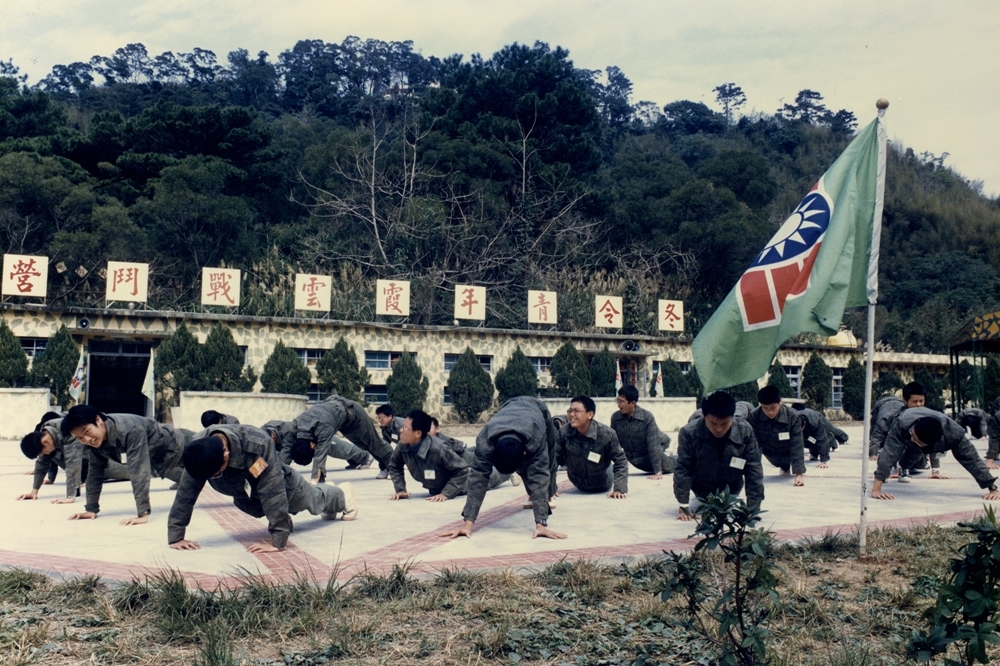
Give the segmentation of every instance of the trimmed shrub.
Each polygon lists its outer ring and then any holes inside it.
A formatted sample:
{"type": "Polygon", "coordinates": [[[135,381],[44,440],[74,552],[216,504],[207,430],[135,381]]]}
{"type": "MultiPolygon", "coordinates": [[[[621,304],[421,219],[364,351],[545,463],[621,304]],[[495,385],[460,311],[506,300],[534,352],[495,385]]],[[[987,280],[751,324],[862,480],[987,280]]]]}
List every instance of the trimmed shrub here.
{"type": "Polygon", "coordinates": [[[915,373],[914,380],[924,386],[925,392],[925,406],[936,411],[944,411],[945,406],[942,389],[939,382],[926,366],[921,366],[915,373]]]}
{"type": "Polygon", "coordinates": [[[802,372],[801,397],[805,399],[809,407],[820,412],[829,405],[832,392],[832,383],[833,375],[832,370],[817,353],[812,353],[802,372]]]}
{"type": "Polygon", "coordinates": [[[354,401],[363,402],[364,388],[369,380],[369,375],[366,369],[359,365],[355,351],[342,335],[338,340],[334,347],[326,352],[317,363],[316,368],[319,383],[325,397],[334,393],[354,401]]]}
{"type": "Polygon", "coordinates": [[[285,346],[282,340],[278,340],[271,354],[265,363],[261,379],[263,392],[297,395],[307,395],[312,378],[311,373],[296,353],[290,348],[285,346]]]}
{"type": "Polygon", "coordinates": [[[770,368],[768,374],[768,378],[767,385],[777,387],[782,398],[792,398],[796,397],[783,366],[779,362],[776,357],[774,362],[770,368]]]}
{"type": "Polygon", "coordinates": [[[678,363],[670,358],[665,361],[661,362],[660,371],[662,374],[662,397],[682,397],[690,395],[690,384],[682,372],[678,363]]]}
{"type": "Polygon", "coordinates": [[[250,365],[244,366],[244,354],[236,343],[229,328],[219,323],[212,327],[201,350],[201,355],[204,361],[204,373],[206,390],[225,392],[250,392],[258,379],[250,365]]]}
{"type": "Polygon", "coordinates": [[[429,386],[429,381],[423,374],[413,355],[405,351],[393,366],[392,371],[387,381],[387,388],[388,400],[397,414],[404,415],[415,409],[423,409],[429,386]]]}
{"type": "Polygon", "coordinates": [[[843,374],[843,410],[855,420],[863,420],[864,416],[865,384],[866,372],[864,366],[853,356],[843,374]]]}
{"type": "Polygon", "coordinates": [[[28,360],[20,341],[13,333],[4,319],[0,319],[0,388],[11,388],[23,385],[28,378],[28,360]]]}
{"type": "Polygon", "coordinates": [[[469,423],[477,422],[480,415],[492,405],[494,390],[493,383],[489,375],[482,367],[478,359],[471,349],[467,347],[451,369],[447,385],[452,404],[462,420],[469,423]]]}
{"type": "Polygon", "coordinates": [[[590,375],[583,356],[570,341],[566,341],[557,351],[551,363],[550,370],[552,377],[554,393],[559,396],[568,397],[579,395],[590,395],[591,390],[590,381],[590,375]]]}
{"type": "Polygon", "coordinates": [[[606,347],[592,358],[590,366],[590,382],[593,397],[613,397],[617,394],[616,379],[618,372],[618,363],[614,355],[606,347]]]}
{"type": "Polygon", "coordinates": [[[65,326],[61,326],[55,335],[49,339],[44,350],[34,358],[29,378],[31,385],[49,389],[56,405],[66,406],[71,400],[69,393],[70,383],[75,372],[79,359],[80,350],[65,326]]]}
{"type": "Polygon", "coordinates": [[[504,367],[497,372],[495,382],[501,404],[511,398],[518,396],[538,396],[538,377],[530,361],[518,346],[504,367]]]}

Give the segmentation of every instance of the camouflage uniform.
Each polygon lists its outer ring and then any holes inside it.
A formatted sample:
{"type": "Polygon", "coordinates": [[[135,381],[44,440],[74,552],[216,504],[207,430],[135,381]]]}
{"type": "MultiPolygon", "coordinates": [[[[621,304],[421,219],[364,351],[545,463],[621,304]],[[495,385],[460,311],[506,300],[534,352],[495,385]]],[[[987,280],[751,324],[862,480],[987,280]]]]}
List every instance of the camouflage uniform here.
{"type": "MultiPolygon", "coordinates": [[[[83,482],[87,476],[88,462],[86,456],[85,446],[75,438],[62,436],[60,429],[62,418],[43,423],[39,431],[46,433],[52,438],[55,449],[50,455],[40,455],[36,458],[33,482],[33,491],[40,489],[47,474],[52,477],[51,470],[61,468],[66,471],[66,498],[75,499],[83,482]]],[[[128,469],[118,463],[110,462],[105,472],[105,478],[120,480],[128,480],[128,469]]]]}
{"type": "Polygon", "coordinates": [[[86,485],[87,502],[85,510],[96,514],[100,511],[99,503],[104,481],[110,463],[115,462],[127,466],[139,517],[150,514],[149,492],[151,476],[153,471],[162,478],[179,481],[182,473],[181,459],[183,448],[193,437],[193,432],[158,423],[152,419],[131,414],[109,414],[104,421],[107,432],[106,438],[99,448],[88,447],[89,470],[86,485]]]}
{"type": "Polygon", "coordinates": [[[800,410],[796,410],[802,422],[802,428],[804,440],[804,444],[813,458],[817,458],[822,462],[828,462],[830,458],[831,442],[828,430],[825,423],[825,417],[817,411],[808,408],[800,410]]]}
{"type": "Polygon", "coordinates": [[[524,481],[526,490],[531,499],[536,523],[545,524],[550,511],[548,500],[556,494],[556,460],[554,450],[557,436],[548,408],[538,398],[519,396],[506,401],[477,436],[475,452],[469,475],[468,496],[462,515],[464,519],[474,522],[477,518],[494,469],[492,459],[495,443],[505,435],[519,436],[525,443],[526,459],[517,471],[524,481]]]}
{"type": "Polygon", "coordinates": [[[631,416],[626,416],[619,411],[614,413],[611,418],[611,427],[615,432],[629,462],[640,470],[653,474],[672,473],[676,463],[676,458],[665,451],[670,446],[670,437],[660,431],[652,414],[638,405],[631,416]]]}
{"type": "Polygon", "coordinates": [[[941,423],[943,431],[942,438],[927,450],[932,456],[939,458],[941,454],[950,451],[958,462],[973,476],[981,488],[987,488],[995,481],[982,459],[966,435],[965,430],[954,421],[943,414],[923,407],[905,409],[893,422],[879,454],[877,468],[874,475],[876,479],[884,483],[889,477],[892,467],[898,463],[905,469],[911,465],[906,461],[925,457],[926,453],[911,440],[910,432],[918,418],[933,417],[941,423]]]}
{"type": "Polygon", "coordinates": [[[751,411],[747,421],[753,429],[756,440],[762,454],[770,463],[786,472],[790,469],[795,475],[805,474],[806,470],[804,462],[804,445],[801,420],[794,410],[782,403],[774,419],[767,417],[762,408],[758,407],[751,411]]]}
{"type": "Polygon", "coordinates": [[[749,504],[762,502],[764,498],[763,472],[760,453],[752,427],[744,420],[734,418],[729,433],[722,439],[715,438],[701,419],[689,423],[680,430],[677,467],[674,472],[674,494],[679,504],[688,506],[692,490],[697,498],[703,498],[728,487],[731,494],[738,494],[746,483],[746,497],[749,504]]]}
{"type": "MultiPolygon", "coordinates": [[[[267,516],[272,545],[277,548],[285,548],[292,526],[290,515],[306,510],[313,514],[331,518],[345,509],[344,491],[332,485],[311,486],[302,476],[280,461],[269,434],[262,429],[246,425],[214,425],[205,430],[205,436],[221,433],[229,441],[229,461],[220,478],[209,479],[208,483],[219,493],[232,497],[234,505],[241,511],[257,518],[267,516]],[[260,458],[267,466],[255,474],[251,469],[260,458]]],[[[168,543],[173,544],[184,539],[198,497],[206,481],[197,480],[185,471],[182,476],[168,519],[168,543]]]]}
{"type": "Polygon", "coordinates": [[[582,433],[567,423],[558,432],[556,451],[557,464],[566,465],[569,480],[582,492],[609,492],[613,488],[615,492],[628,493],[628,460],[613,429],[592,419],[586,434],[582,433]]]}
{"type": "Polygon", "coordinates": [[[379,461],[380,468],[386,468],[393,450],[380,438],[370,417],[360,404],[337,395],[333,395],[309,408],[294,420],[295,438],[311,440],[317,444],[313,463],[312,478],[318,478],[325,473],[326,458],[330,455],[346,460],[354,466],[367,464],[369,453],[379,461]],[[335,437],[339,430],[349,442],[335,437]]]}

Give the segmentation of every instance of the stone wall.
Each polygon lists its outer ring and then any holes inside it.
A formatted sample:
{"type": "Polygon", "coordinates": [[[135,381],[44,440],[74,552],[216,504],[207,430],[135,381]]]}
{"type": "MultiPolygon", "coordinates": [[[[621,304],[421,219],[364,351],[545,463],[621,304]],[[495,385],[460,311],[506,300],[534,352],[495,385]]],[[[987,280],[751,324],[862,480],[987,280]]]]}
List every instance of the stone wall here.
{"type": "Polygon", "coordinates": [[[269,420],[281,420],[290,421],[306,410],[306,396],[296,395],[249,393],[207,392],[197,392],[181,392],[180,407],[176,407],[171,410],[175,427],[198,431],[202,430],[200,419],[202,413],[210,409],[238,418],[242,424],[261,426],[269,420]]]}
{"type": "Polygon", "coordinates": [[[20,439],[25,435],[32,432],[44,414],[55,409],[50,406],[50,389],[30,388],[0,388],[0,412],[3,416],[0,420],[0,438],[7,439],[20,439]]]}

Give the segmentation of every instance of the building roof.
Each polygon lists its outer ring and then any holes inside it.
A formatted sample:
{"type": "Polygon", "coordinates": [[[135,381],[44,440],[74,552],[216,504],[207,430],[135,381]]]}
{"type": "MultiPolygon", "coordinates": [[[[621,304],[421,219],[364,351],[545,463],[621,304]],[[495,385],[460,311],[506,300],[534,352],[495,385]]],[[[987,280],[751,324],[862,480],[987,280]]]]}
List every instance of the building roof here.
{"type": "Polygon", "coordinates": [[[952,351],[977,351],[985,353],[1000,353],[1000,311],[980,315],[972,318],[954,334],[948,343],[952,351]]]}

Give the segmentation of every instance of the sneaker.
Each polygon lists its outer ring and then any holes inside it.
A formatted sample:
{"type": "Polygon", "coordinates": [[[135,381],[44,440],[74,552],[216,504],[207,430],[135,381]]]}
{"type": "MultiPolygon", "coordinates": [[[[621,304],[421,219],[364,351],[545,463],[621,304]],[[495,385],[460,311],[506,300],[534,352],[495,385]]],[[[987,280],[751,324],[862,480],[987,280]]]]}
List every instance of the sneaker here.
{"type": "Polygon", "coordinates": [[[910,483],[911,481],[909,475],[907,475],[901,474],[898,479],[899,484],[900,483],[910,483]]]}
{"type": "Polygon", "coordinates": [[[819,459],[818,456],[814,455],[810,455],[809,460],[810,461],[815,461],[819,459]]]}
{"type": "Polygon", "coordinates": [[[179,487],[179,483],[177,482],[175,482],[167,489],[172,490],[177,490],[179,487]]]}
{"type": "Polygon", "coordinates": [[[521,485],[521,479],[519,475],[515,473],[510,476],[509,480],[512,486],[516,487],[521,485]]]}
{"type": "Polygon", "coordinates": [[[361,469],[365,469],[369,468],[372,462],[373,458],[369,453],[366,459],[363,463],[356,463],[350,462],[344,469],[350,470],[361,469]]]}
{"type": "Polygon", "coordinates": [[[358,504],[352,483],[343,483],[338,486],[344,492],[345,508],[342,516],[342,520],[347,521],[352,521],[356,519],[358,514],[358,504]]]}
{"type": "Polygon", "coordinates": [[[389,474],[387,469],[380,469],[378,473],[375,478],[378,480],[385,480],[389,478],[389,474]]]}

